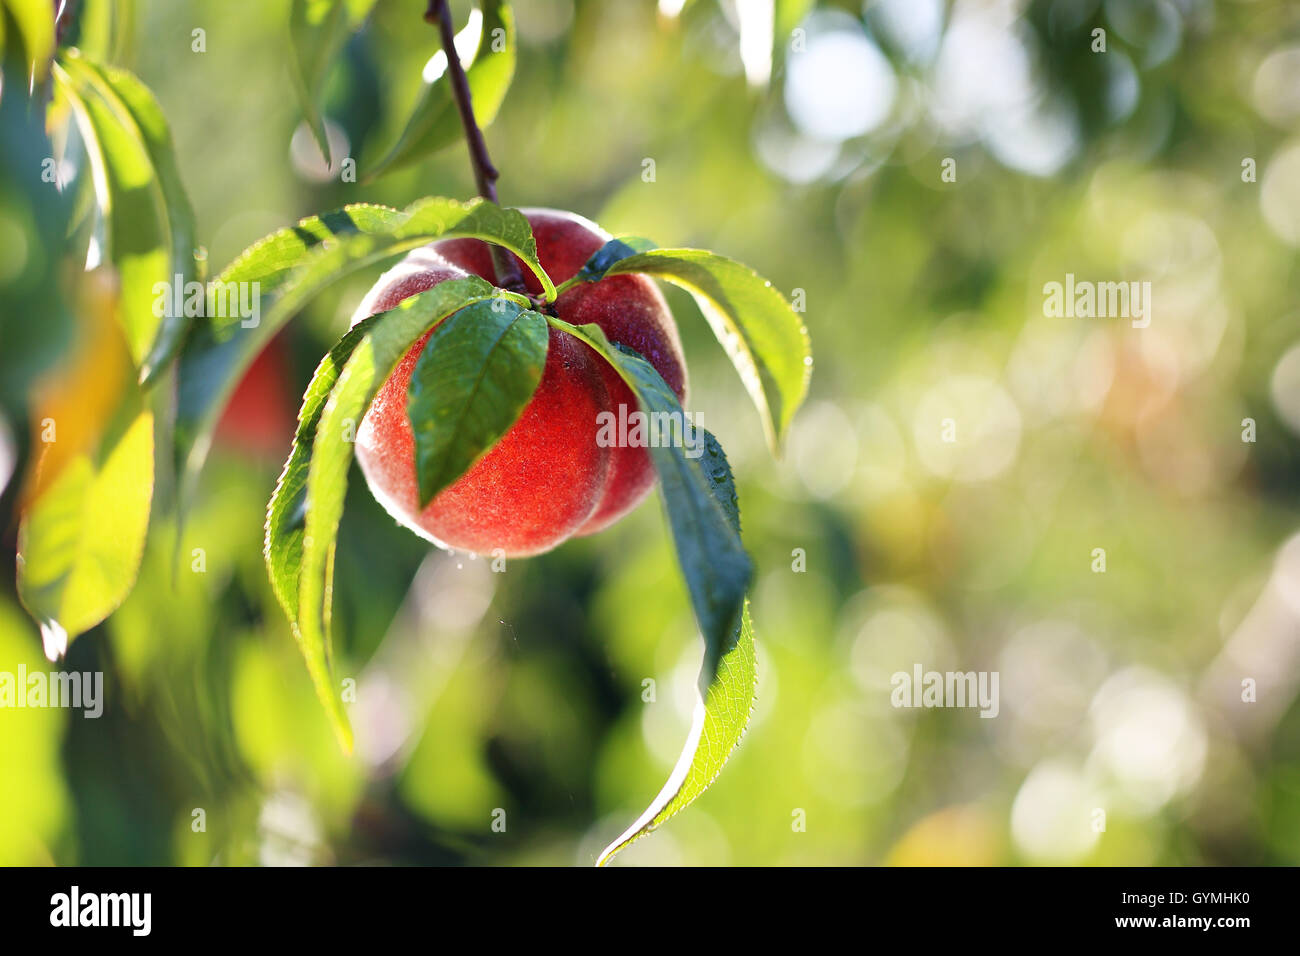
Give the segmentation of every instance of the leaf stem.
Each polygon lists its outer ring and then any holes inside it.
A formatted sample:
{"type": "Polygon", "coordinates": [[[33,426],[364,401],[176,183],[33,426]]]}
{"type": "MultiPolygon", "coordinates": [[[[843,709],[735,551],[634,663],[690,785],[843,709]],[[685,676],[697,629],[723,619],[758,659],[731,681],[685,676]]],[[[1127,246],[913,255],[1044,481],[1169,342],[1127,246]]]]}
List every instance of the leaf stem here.
{"type": "MultiPolygon", "coordinates": [[[[443,50],[447,58],[448,76],[465,133],[479,196],[499,206],[495,183],[499,175],[489,156],[484,138],[474,116],[471,93],[465,71],[455,48],[453,23],[447,0],[430,0],[423,19],[439,28],[443,50]]],[[[497,284],[505,289],[526,294],[526,287],[521,269],[510,251],[489,242],[497,284]]]]}
{"type": "Polygon", "coordinates": [[[556,286],[556,296],[557,298],[569,289],[583,282],[591,281],[578,275],[576,275],[556,286]]]}

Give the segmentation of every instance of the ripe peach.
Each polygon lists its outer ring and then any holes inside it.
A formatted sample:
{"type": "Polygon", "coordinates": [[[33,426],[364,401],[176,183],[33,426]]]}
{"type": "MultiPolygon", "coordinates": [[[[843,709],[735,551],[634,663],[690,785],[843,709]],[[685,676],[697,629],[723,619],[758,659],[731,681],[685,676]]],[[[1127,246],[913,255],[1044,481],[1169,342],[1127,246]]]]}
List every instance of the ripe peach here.
{"type": "MultiPolygon", "coordinates": [[[[645,447],[602,447],[596,440],[600,412],[629,413],[638,408],[634,396],[612,367],[586,345],[552,328],[546,365],[538,389],[517,422],[494,447],[424,509],[419,509],[413,435],[406,413],[406,388],[429,332],[413,345],[377,394],[357,434],[356,455],[374,495],[399,522],[439,545],[484,553],[500,549],[512,557],[546,552],[570,536],[595,533],[618,520],[643,499],[654,482],[653,467],[645,447]]],[[[662,295],[648,277],[628,275],[576,286],[556,299],[556,314],[572,324],[598,324],[610,340],[634,348],[649,360],[681,400],[685,399],[686,371],[676,327],[662,295]]],[[[378,280],[358,309],[354,323],[448,279],[473,274],[495,282],[489,248],[477,239],[442,240],[416,250],[378,280]]],[[[524,209],[536,238],[540,263],[556,285],[571,277],[610,237],[594,224],[569,212],[524,209]]],[[[520,263],[530,293],[540,293],[540,282],[520,263]]]]}

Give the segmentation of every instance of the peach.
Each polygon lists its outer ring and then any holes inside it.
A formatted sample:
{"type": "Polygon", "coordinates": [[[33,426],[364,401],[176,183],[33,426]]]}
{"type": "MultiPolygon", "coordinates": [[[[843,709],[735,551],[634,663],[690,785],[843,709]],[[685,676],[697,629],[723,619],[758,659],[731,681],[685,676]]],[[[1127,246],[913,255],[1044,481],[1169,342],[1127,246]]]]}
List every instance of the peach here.
{"type": "MultiPolygon", "coordinates": [[[[413,434],[406,412],[407,389],[414,367],[431,331],[414,343],[376,395],[357,433],[356,455],[373,494],[399,522],[442,547],[522,557],[547,551],[572,536],[591,534],[609,526],[636,507],[654,484],[654,471],[646,448],[633,446],[602,447],[597,441],[599,413],[627,414],[638,408],[632,392],[608,363],[581,341],[552,327],[546,364],[538,388],[520,417],[495,446],[423,509],[419,509],[413,434]]],[[[611,341],[627,345],[646,357],[683,402],[687,374],[675,323],[658,288],[645,276],[627,275],[576,285],[553,303],[556,314],[570,324],[598,324],[611,341]]],[[[381,277],[358,308],[353,323],[446,280],[472,274],[495,281],[489,248],[480,240],[452,238],[417,249],[381,277]]],[[[533,208],[524,212],[533,228],[540,264],[557,286],[569,278],[611,237],[596,225],[571,213],[533,208]]],[[[542,291],[535,276],[519,263],[530,293],[542,291]]]]}

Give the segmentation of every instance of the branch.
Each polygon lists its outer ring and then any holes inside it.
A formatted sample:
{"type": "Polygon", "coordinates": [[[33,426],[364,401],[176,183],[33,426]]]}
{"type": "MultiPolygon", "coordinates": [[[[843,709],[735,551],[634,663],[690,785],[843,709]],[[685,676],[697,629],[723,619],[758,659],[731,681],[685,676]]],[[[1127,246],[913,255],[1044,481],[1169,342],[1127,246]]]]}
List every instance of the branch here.
{"type": "MultiPolygon", "coordinates": [[[[478,192],[481,197],[495,204],[499,204],[495,183],[499,175],[488,154],[485,140],[474,116],[471,93],[465,72],[455,48],[453,24],[447,0],[430,0],[424,17],[427,22],[438,26],[443,49],[448,61],[448,75],[466,137],[478,192]]],[[[488,243],[499,287],[526,294],[525,282],[517,260],[509,251],[493,243],[488,243]]]]}
{"type": "Polygon", "coordinates": [[[76,0],[54,0],[56,23],[56,43],[62,43],[66,32],[71,23],[76,17],[76,0]]]}

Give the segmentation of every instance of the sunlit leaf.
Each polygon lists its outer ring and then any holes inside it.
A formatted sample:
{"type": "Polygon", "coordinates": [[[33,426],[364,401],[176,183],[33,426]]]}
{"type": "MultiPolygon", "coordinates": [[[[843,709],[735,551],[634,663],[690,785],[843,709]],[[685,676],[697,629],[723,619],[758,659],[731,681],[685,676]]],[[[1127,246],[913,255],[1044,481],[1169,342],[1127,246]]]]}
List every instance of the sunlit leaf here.
{"type": "Polygon", "coordinates": [[[292,0],[290,12],[290,74],[305,119],[328,164],[332,166],[333,162],[320,107],[320,98],[330,68],[350,33],[356,30],[374,6],[375,0],[292,0]]]}
{"type": "Polygon", "coordinates": [[[432,289],[404,300],[399,306],[358,323],[320,363],[306,394],[293,447],[268,507],[265,554],[272,586],[287,614],[318,693],[344,746],[350,748],[351,736],[341,699],[332,677],[329,624],[333,550],[347,485],[348,468],[353,454],[352,440],[373,396],[411,344],[430,327],[459,308],[498,294],[517,307],[514,296],[495,290],[485,281],[473,277],[441,283],[432,289]]]}
{"type": "MultiPolygon", "coordinates": [[[[173,284],[179,279],[182,285],[200,278],[196,257],[197,241],[194,215],[179,174],[170,129],[158,103],[148,88],[129,72],[109,67],[96,66],[83,58],[77,61],[87,70],[97,75],[104,88],[116,95],[120,109],[125,111],[151,162],[165,215],[164,222],[170,237],[171,265],[173,272],[168,278],[173,284]]],[[[142,380],[147,384],[174,356],[190,323],[185,314],[167,311],[141,369],[142,380]]]]}
{"type": "Polygon", "coordinates": [[[25,510],[19,534],[19,593],[23,603],[40,624],[48,657],[54,658],[66,650],[68,640],[100,622],[122,602],[136,579],[148,524],[153,483],[153,415],[137,401],[127,406],[105,437],[97,453],[79,453],[64,463],[56,476],[25,510]]]}
{"type": "MultiPolygon", "coordinates": [[[[516,61],[516,41],[513,15],[508,4],[497,0],[484,0],[481,13],[476,10],[470,15],[474,18],[456,36],[456,47],[464,64],[476,121],[481,129],[488,126],[497,114],[513,77],[516,61]],[[470,43],[475,43],[472,58],[467,64],[463,49],[470,43]]],[[[384,157],[367,170],[366,179],[372,179],[384,173],[416,162],[462,139],[463,129],[446,72],[430,82],[426,82],[403,131],[394,145],[384,157]]]]}
{"type": "Polygon", "coordinates": [[[810,344],[805,326],[784,297],[770,283],[739,262],[699,249],[655,249],[638,252],[625,242],[626,250],[609,243],[592,257],[608,263],[603,270],[589,262],[580,275],[595,278],[639,272],[676,284],[690,292],[735,366],[760,415],[771,448],[777,452],[795,412],[806,395],[812,364],[810,344]]]}
{"type": "Polygon", "coordinates": [[[87,273],[79,289],[76,348],[63,364],[35,385],[31,394],[41,454],[24,484],[19,532],[18,589],[24,604],[41,625],[48,656],[60,656],[69,640],[99,623],[121,603],[135,582],[147,530],[154,484],[154,414],[134,381],[130,356],[115,311],[118,303],[116,280],[108,269],[87,273]]]}
{"type": "Polygon", "coordinates": [[[408,412],[413,431],[421,508],[427,505],[437,493],[457,480],[510,429],[531,399],[542,376],[548,348],[548,329],[544,317],[505,299],[462,308],[437,327],[425,345],[410,378],[408,412]]]}
{"type": "Polygon", "coordinates": [[[268,505],[264,554],[273,591],[292,623],[296,624],[298,613],[297,592],[305,517],[306,478],[316,431],[327,400],[343,367],[359,342],[376,320],[373,316],[351,328],[319,363],[306,390],[290,452],[268,505]]]}
{"type": "MultiPolygon", "coordinates": [[[[290,620],[296,622],[298,610],[297,587],[302,548],[307,473],[318,426],[327,401],[344,366],[366,334],[387,312],[363,320],[349,330],[320,362],[305,392],[294,441],[268,508],[265,553],[273,589],[290,620]]],[[[425,305],[436,310],[479,301],[493,294],[491,284],[472,276],[442,283],[435,288],[437,303],[430,302],[425,305]]]]}
{"type": "Polygon", "coordinates": [[[746,601],[740,626],[730,647],[723,655],[712,681],[696,703],[686,744],[667,782],[644,813],[600,853],[596,865],[605,866],[618,853],[686,808],[712,784],[743,736],[753,709],[757,676],[756,655],[752,623],[746,601]]]}
{"type": "MultiPolygon", "coordinates": [[[[17,34],[21,37],[28,67],[33,73],[38,85],[48,73],[55,48],[55,4],[46,0],[0,0],[0,22],[5,10],[12,17],[17,34]]],[[[3,35],[3,22],[0,23],[0,35],[3,35]]],[[[4,45],[0,44],[0,54],[4,45]]]]}
{"type": "Polygon", "coordinates": [[[72,50],[55,65],[55,76],[73,104],[94,169],[98,201],[107,225],[108,248],[105,257],[113,263],[121,277],[121,315],[132,354],[144,380],[149,380],[174,357],[189,323],[184,310],[173,309],[173,289],[183,289],[197,278],[194,217],[178,173],[169,128],[154,97],[139,80],[125,71],[97,66],[72,50]]]}
{"type": "Polygon", "coordinates": [[[73,45],[86,57],[95,62],[109,64],[126,62],[134,48],[134,39],[137,22],[137,0],[77,0],[70,8],[75,20],[74,30],[64,30],[64,42],[73,45]]]}

